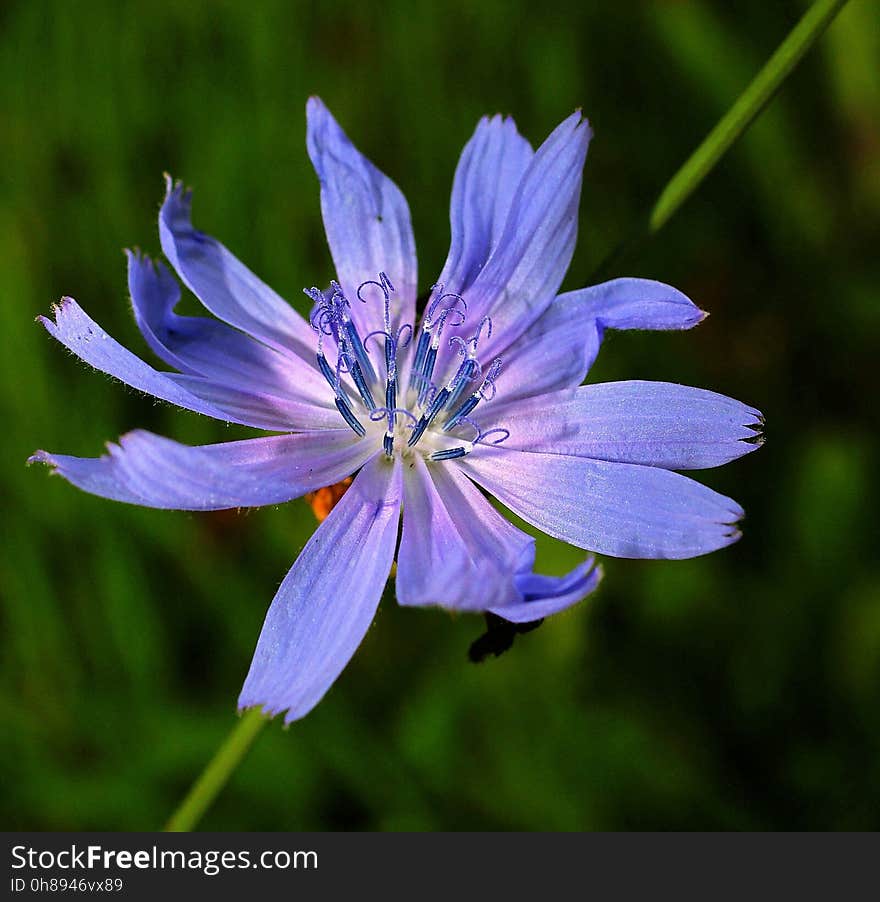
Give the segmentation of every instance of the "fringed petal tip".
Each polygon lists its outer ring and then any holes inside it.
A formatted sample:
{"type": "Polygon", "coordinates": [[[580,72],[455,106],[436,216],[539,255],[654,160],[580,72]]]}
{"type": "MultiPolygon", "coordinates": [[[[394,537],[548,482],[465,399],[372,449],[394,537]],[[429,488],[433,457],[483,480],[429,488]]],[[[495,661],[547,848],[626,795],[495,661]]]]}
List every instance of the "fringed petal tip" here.
{"type": "Polygon", "coordinates": [[[500,125],[508,128],[511,124],[515,124],[512,115],[497,112],[493,114],[487,114],[481,117],[477,126],[500,125]]]}
{"type": "Polygon", "coordinates": [[[750,430],[755,434],[739,439],[743,443],[752,446],[747,450],[751,451],[756,450],[764,445],[766,441],[766,437],[764,433],[765,421],[764,415],[754,409],[752,412],[755,416],[755,421],[743,424],[743,428],[750,430]]]}
{"type": "Polygon", "coordinates": [[[242,693],[237,702],[237,713],[240,718],[256,709],[268,721],[274,721],[279,715],[283,715],[283,727],[287,728],[295,721],[304,717],[307,712],[295,713],[291,707],[274,707],[268,703],[253,699],[246,699],[242,693]]]}
{"type": "Polygon", "coordinates": [[[56,462],[51,454],[45,450],[39,449],[29,456],[25,463],[27,467],[36,464],[43,464],[52,468],[50,472],[54,475],[57,473],[57,466],[56,462]]]}
{"type": "Polygon", "coordinates": [[[568,139],[575,141],[581,155],[579,166],[582,166],[594,133],[590,122],[583,114],[582,110],[578,108],[557,126],[551,134],[550,138],[564,138],[568,133],[568,139]]]}
{"type": "Polygon", "coordinates": [[[510,136],[514,136],[521,141],[528,145],[529,150],[533,152],[531,145],[519,132],[515,120],[512,115],[499,112],[482,116],[478,122],[476,130],[477,134],[486,130],[497,130],[502,133],[506,132],[510,136]]]}
{"type": "MultiPolygon", "coordinates": [[[[64,475],[62,469],[63,461],[73,459],[66,456],[51,452],[42,449],[38,449],[28,457],[25,463],[28,467],[35,464],[41,464],[51,468],[50,475],[64,475]]],[[[128,438],[139,433],[150,434],[143,430],[133,430],[120,437],[118,441],[120,445],[128,438]]],[[[105,446],[108,453],[111,453],[119,447],[114,442],[106,441],[105,446]]]]}
{"type": "Polygon", "coordinates": [[[588,118],[584,116],[582,108],[578,107],[554,129],[553,134],[563,134],[565,129],[570,129],[571,134],[576,135],[584,144],[588,144],[592,139],[594,131],[588,118]]]}
{"type": "Polygon", "coordinates": [[[157,270],[160,268],[166,268],[162,262],[155,259],[144,252],[139,246],[135,246],[131,248],[123,248],[123,252],[129,265],[138,264],[145,266],[150,266],[157,270]]]}
{"type": "Polygon", "coordinates": [[[575,112],[580,118],[576,127],[583,130],[583,136],[586,141],[591,141],[595,133],[593,127],[588,118],[583,115],[582,111],[579,107],[575,112]]]}
{"type": "Polygon", "coordinates": [[[50,315],[38,315],[34,320],[43,326],[49,334],[68,348],[72,353],[91,364],[76,348],[71,346],[71,342],[90,343],[96,336],[105,341],[110,337],[101,327],[87,316],[74,298],[70,296],[63,296],[60,300],[52,305],[50,315]]]}
{"type": "Polygon", "coordinates": [[[236,712],[239,717],[242,717],[255,709],[259,710],[260,714],[268,720],[273,720],[278,714],[283,712],[278,710],[274,710],[268,705],[252,699],[246,699],[242,692],[237,701],[236,712]]]}
{"type": "MultiPolygon", "coordinates": [[[[153,305],[167,314],[176,306],[180,299],[180,288],[170,269],[162,260],[155,258],[136,247],[124,249],[127,265],[129,294],[135,318],[143,334],[145,324],[143,319],[149,305],[153,305]]],[[[177,368],[177,360],[165,360],[177,368]]],[[[145,334],[146,341],[151,344],[149,335],[145,334]]],[[[159,357],[164,356],[154,347],[159,357]]]]}
{"type": "Polygon", "coordinates": [[[175,179],[169,172],[163,172],[163,178],[165,182],[166,192],[164,200],[166,202],[172,198],[179,203],[188,205],[191,201],[192,193],[192,189],[186,187],[182,179],[175,179]]]}
{"type": "Polygon", "coordinates": [[[136,319],[140,308],[148,307],[152,303],[163,309],[172,309],[180,299],[180,290],[176,280],[166,264],[135,247],[123,249],[127,260],[129,294],[133,303],[136,319]]]}
{"type": "Polygon", "coordinates": [[[57,333],[60,323],[60,319],[70,313],[78,306],[73,298],[69,296],[63,296],[58,302],[53,304],[49,315],[40,314],[34,320],[39,323],[52,335],[57,337],[57,333]]]}
{"type": "Polygon", "coordinates": [[[192,196],[193,192],[191,188],[186,187],[182,180],[173,178],[167,171],[164,175],[166,191],[160,210],[160,222],[165,221],[171,229],[179,233],[196,232],[192,224],[191,218],[192,196]]]}
{"type": "Polygon", "coordinates": [[[740,540],[743,534],[741,526],[746,517],[745,510],[731,499],[727,499],[730,501],[730,519],[719,522],[719,526],[722,530],[726,530],[722,534],[724,540],[718,547],[726,547],[740,540]]]}

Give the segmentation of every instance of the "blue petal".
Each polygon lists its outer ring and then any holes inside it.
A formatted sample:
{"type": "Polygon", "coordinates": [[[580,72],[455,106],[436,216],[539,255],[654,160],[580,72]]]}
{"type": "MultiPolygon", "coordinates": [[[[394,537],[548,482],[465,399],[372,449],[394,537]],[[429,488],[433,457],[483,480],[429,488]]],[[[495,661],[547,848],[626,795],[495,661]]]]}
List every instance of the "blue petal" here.
{"type": "Polygon", "coordinates": [[[175,405],[225,421],[246,422],[235,418],[225,411],[174,382],[168,374],[158,372],[113,339],[79,307],[72,298],[67,297],[54,307],[55,321],[43,316],[38,318],[50,334],[85,362],[100,371],[116,378],[134,388],[175,405]]]}
{"type": "Polygon", "coordinates": [[[292,352],[308,362],[313,359],[315,346],[314,335],[306,321],[286,302],[246,267],[218,241],[193,227],[191,220],[191,193],[167,177],[166,196],[159,215],[159,228],[162,250],[183,282],[215,316],[284,353],[292,352]]]}
{"type": "Polygon", "coordinates": [[[417,262],[409,209],[404,196],[395,184],[360,154],[319,98],[311,97],[307,104],[307,149],[321,186],[321,205],[325,230],[339,281],[351,306],[351,315],[364,337],[367,333],[384,329],[384,306],[371,297],[366,305],[357,300],[357,289],[364,281],[376,279],[379,272],[384,271],[396,289],[392,297],[392,325],[397,326],[413,322],[417,284],[417,262]]]}
{"type": "Polygon", "coordinates": [[[526,572],[519,574],[516,580],[517,587],[524,597],[522,601],[503,605],[492,609],[493,613],[511,622],[522,623],[536,621],[560,612],[583,600],[597,588],[602,576],[602,569],[595,565],[594,558],[590,557],[563,577],[555,577],[526,572]]]}
{"type": "Polygon", "coordinates": [[[304,402],[249,392],[199,377],[157,371],[113,339],[70,298],[63,298],[60,304],[54,307],[55,321],[42,317],[38,318],[49,333],[86,363],[136,389],[180,407],[224,421],[266,429],[283,431],[339,427],[339,417],[333,409],[304,402]]]}
{"type": "Polygon", "coordinates": [[[703,320],[707,314],[696,307],[688,297],[673,287],[654,280],[634,278],[620,278],[603,283],[560,295],[560,299],[578,299],[583,306],[584,313],[600,322],[603,327],[617,329],[675,330],[689,329],[703,320]]]}
{"type": "Polygon", "coordinates": [[[268,437],[196,447],[189,447],[140,429],[122,436],[118,445],[108,444],[108,454],[98,458],[82,458],[37,451],[30,461],[45,463],[78,488],[109,499],[162,509],[209,510],[259,506],[284,502],[324,486],[339,482],[363,465],[376,452],[372,443],[358,438],[348,429],[268,437]]]}
{"type": "Polygon", "coordinates": [[[510,433],[504,444],[505,449],[537,451],[675,469],[697,469],[719,466],[754,450],[764,442],[761,433],[763,421],[760,412],[731,398],[707,390],[663,382],[627,381],[583,386],[497,406],[487,426],[503,427],[510,433]]]}
{"type": "Polygon", "coordinates": [[[340,425],[339,413],[335,408],[251,390],[245,390],[204,378],[174,373],[168,375],[168,379],[194,395],[222,409],[226,414],[226,419],[269,431],[307,431],[315,429],[334,429],[340,425]]]}
{"type": "Polygon", "coordinates": [[[645,279],[622,278],[591,287],[559,295],[527,331],[500,353],[504,363],[499,388],[505,401],[574,386],[583,381],[596,358],[605,329],[681,330],[691,328],[707,316],[678,290],[662,283],[645,279]]]}
{"type": "Polygon", "coordinates": [[[575,112],[559,125],[539,148],[525,172],[514,196],[502,235],[488,262],[464,295],[469,307],[468,325],[459,332],[468,333],[484,315],[492,316],[493,336],[481,345],[481,360],[489,359],[499,350],[508,345],[535,321],[555,297],[570,262],[576,241],[582,170],[591,134],[590,126],[575,112]]]}
{"type": "Polygon", "coordinates": [[[288,351],[278,351],[218,320],[202,317],[179,316],[173,311],[181,296],[178,284],[168,269],[161,262],[155,263],[145,256],[129,252],[128,278],[134,313],[138,326],[153,351],[163,360],[183,373],[203,377],[229,385],[329,407],[331,395],[324,380],[314,365],[314,354],[308,362],[288,351]]]}
{"type": "Polygon", "coordinates": [[[736,524],[744,514],[739,504],[680,474],[665,469],[561,455],[481,447],[461,460],[460,467],[472,478],[515,513],[549,535],[590,551],[617,557],[681,559],[705,554],[734,542],[741,536],[736,524]]]}
{"type": "Polygon", "coordinates": [[[470,286],[498,244],[517,188],[534,154],[529,142],[519,134],[513,120],[498,116],[481,119],[473,136],[464,148],[455,173],[450,209],[451,244],[447,260],[438,281],[446,291],[460,293],[470,286]]]}
{"type": "Polygon", "coordinates": [[[525,622],[541,619],[577,603],[594,590],[602,575],[591,558],[562,578],[534,574],[535,540],[508,522],[455,466],[429,466],[419,457],[412,468],[404,468],[405,497],[402,540],[398,554],[397,597],[400,605],[435,605],[454,610],[481,611],[489,610],[513,622],[525,622]]]}
{"type": "Polygon", "coordinates": [[[316,705],[347,664],[373,620],[394,556],[402,491],[399,465],[379,456],[366,466],[310,540],[283,582],[268,611],[249,672],[239,699],[239,708],[261,706],[269,715],[286,712],[285,723],[304,716],[316,705]]]}
{"type": "Polygon", "coordinates": [[[417,455],[413,467],[405,467],[405,498],[402,539],[398,555],[397,598],[400,605],[435,605],[453,609],[483,611],[503,603],[521,601],[523,597],[515,585],[515,578],[524,558],[529,565],[534,558],[534,540],[511,524],[490,505],[475,486],[452,466],[428,465],[417,455]]]}

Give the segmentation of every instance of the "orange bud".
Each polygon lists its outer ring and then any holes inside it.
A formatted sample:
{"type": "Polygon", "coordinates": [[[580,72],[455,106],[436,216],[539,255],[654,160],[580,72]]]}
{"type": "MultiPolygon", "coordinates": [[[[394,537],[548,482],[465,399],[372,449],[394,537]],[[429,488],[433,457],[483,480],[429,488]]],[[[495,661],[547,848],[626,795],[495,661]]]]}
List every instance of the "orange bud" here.
{"type": "Polygon", "coordinates": [[[319,523],[323,522],[348,489],[352,482],[352,476],[347,478],[335,484],[321,488],[304,496],[306,501],[312,509],[315,516],[319,523]]]}

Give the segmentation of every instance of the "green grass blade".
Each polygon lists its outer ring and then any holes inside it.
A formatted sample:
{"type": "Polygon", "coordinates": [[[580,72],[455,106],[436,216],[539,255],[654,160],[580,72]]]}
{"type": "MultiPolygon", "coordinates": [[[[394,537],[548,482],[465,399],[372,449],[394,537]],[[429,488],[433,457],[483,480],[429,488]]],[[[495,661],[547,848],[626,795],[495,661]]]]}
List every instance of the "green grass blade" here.
{"type": "Polygon", "coordinates": [[[706,137],[664,187],[644,222],[640,223],[633,237],[616,250],[600,266],[597,272],[605,274],[635,245],[659,231],[697,188],[728,150],[745,132],[780,89],[801,59],[821,36],[848,0],[816,0],[780,45],[760,71],[706,137]]]}
{"type": "Polygon", "coordinates": [[[664,188],[651,211],[648,225],[650,234],[658,231],[685,201],[733,144],[747,129],[778,91],[801,59],[823,33],[848,0],[818,0],[809,9],[745,90],[664,188]]]}
{"type": "Polygon", "coordinates": [[[187,832],[194,828],[244,758],[256,738],[268,720],[259,708],[253,708],[244,714],[198,778],[182,802],[169,819],[164,828],[165,832],[187,832]]]}

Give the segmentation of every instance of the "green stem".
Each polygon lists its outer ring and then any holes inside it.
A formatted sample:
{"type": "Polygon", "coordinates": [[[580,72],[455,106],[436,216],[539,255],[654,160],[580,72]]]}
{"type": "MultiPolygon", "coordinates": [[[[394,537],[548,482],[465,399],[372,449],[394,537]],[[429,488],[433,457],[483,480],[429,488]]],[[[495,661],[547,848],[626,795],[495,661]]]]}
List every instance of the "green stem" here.
{"type": "Polygon", "coordinates": [[[243,715],[197,779],[184,799],[171,816],[164,828],[165,832],[184,832],[192,830],[227,782],[236,768],[240,764],[256,738],[268,720],[259,708],[249,710],[243,715]]]}
{"type": "Polygon", "coordinates": [[[632,238],[619,248],[598,268],[603,274],[632,247],[660,230],[694,191],[732,145],[749,127],[778,91],[804,55],[822,34],[848,0],[817,0],[810,7],[748,86],[706,137],[665,186],[649,213],[632,238]]]}

